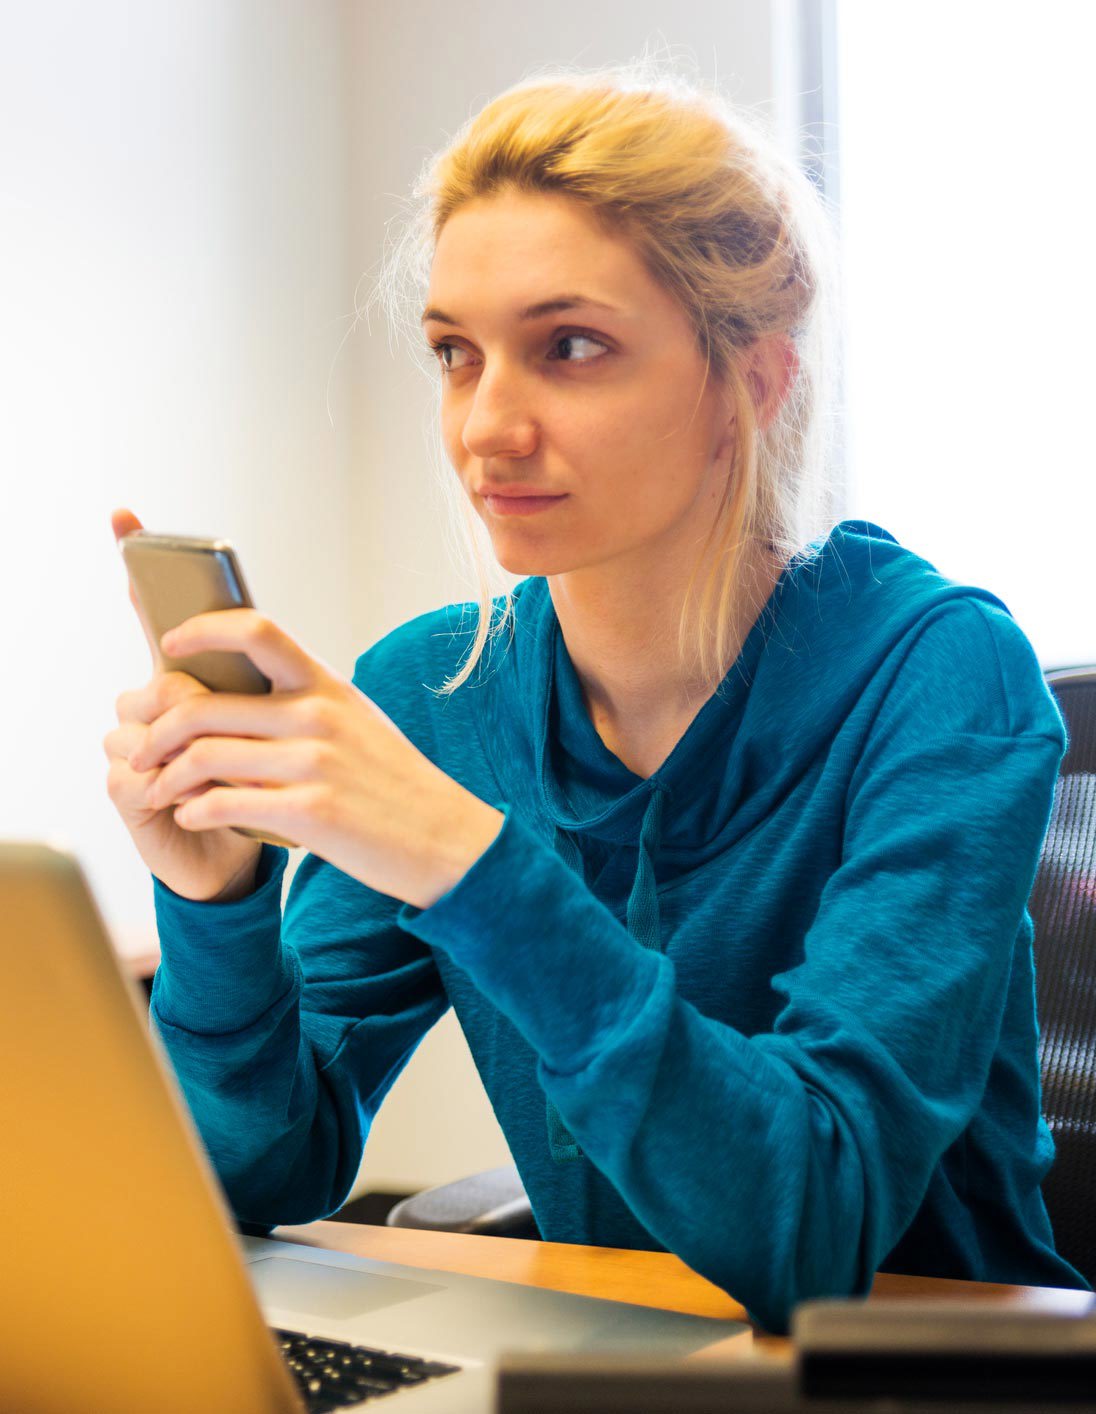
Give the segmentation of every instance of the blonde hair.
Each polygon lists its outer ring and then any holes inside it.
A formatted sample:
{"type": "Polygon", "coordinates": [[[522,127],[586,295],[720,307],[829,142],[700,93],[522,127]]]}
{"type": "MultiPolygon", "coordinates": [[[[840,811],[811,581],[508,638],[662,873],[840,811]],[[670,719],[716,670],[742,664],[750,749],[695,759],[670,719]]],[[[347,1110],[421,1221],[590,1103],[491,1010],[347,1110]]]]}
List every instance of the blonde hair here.
{"type": "MultiPolygon", "coordinates": [[[[586,72],[556,68],[524,79],[484,106],[425,167],[413,191],[417,206],[401,235],[389,246],[373,296],[421,350],[418,319],[436,243],[447,220],[467,201],[507,191],[566,195],[589,210],[612,232],[625,238],[690,317],[708,373],[725,379],[737,413],[734,450],[715,522],[689,578],[678,629],[679,655],[695,664],[703,681],[721,681],[737,648],[734,619],[745,601],[760,610],[748,578],[754,550],[766,546],[782,565],[810,552],[809,542],[832,525],[832,396],[837,384],[837,241],[826,200],[762,127],[715,91],[665,70],[661,61],[646,56],[630,64],[586,72]],[[758,426],[743,357],[759,337],[780,332],[792,338],[799,370],[774,420],[763,430],[758,426]],[[711,567],[690,615],[696,573],[710,554],[711,567]]],[[[499,570],[480,520],[462,491],[445,475],[442,483],[462,525],[480,591],[474,640],[462,667],[436,691],[447,696],[468,679],[489,643],[514,621],[511,591],[493,606],[492,579],[499,570]]]]}

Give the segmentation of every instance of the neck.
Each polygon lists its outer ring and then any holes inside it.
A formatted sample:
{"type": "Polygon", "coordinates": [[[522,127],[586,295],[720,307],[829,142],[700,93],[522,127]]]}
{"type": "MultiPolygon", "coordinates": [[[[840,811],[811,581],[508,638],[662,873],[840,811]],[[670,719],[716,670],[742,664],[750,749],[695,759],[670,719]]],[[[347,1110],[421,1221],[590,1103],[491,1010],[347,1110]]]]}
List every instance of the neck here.
{"type": "MultiPolygon", "coordinates": [[[[730,637],[724,646],[719,669],[705,679],[692,665],[680,662],[677,633],[691,566],[679,552],[633,564],[609,563],[548,577],[547,581],[568,653],[576,672],[590,718],[604,737],[603,727],[618,740],[654,740],[684,729],[712,694],[733,663],[778,578],[781,568],[771,554],[758,552],[745,562],[741,579],[744,591],[732,608],[730,637]]],[[[703,585],[707,563],[699,570],[693,594],[703,585]]]]}

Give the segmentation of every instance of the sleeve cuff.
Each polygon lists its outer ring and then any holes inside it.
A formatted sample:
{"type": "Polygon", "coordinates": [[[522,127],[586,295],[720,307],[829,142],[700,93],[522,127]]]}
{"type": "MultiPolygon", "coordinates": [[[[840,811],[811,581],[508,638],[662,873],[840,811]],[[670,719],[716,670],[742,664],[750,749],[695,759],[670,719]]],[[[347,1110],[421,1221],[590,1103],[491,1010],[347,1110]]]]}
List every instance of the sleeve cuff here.
{"type": "Polygon", "coordinates": [[[154,887],[154,899],[158,909],[162,903],[167,907],[173,900],[186,910],[199,909],[205,912],[216,913],[222,910],[240,910],[260,893],[271,881],[276,873],[279,883],[288,861],[288,849],[263,842],[256,877],[255,886],[250,893],[237,900],[221,903],[187,899],[179,895],[154,874],[151,875],[154,887]]]}
{"type": "Polygon", "coordinates": [[[504,816],[503,824],[490,844],[454,885],[425,909],[404,902],[396,914],[398,925],[424,941],[424,934],[415,926],[420,918],[424,920],[422,927],[431,934],[438,925],[444,930],[447,921],[474,919],[482,908],[483,891],[504,887],[508,876],[509,858],[523,846],[518,834],[530,839],[528,832],[517,822],[507,802],[496,807],[504,816]]]}
{"type": "Polygon", "coordinates": [[[261,1015],[289,986],[293,971],[281,947],[281,885],[288,859],[288,849],[263,843],[254,890],[238,900],[220,903],[186,900],[153,874],[154,906],[162,958],[154,981],[153,1002],[157,1017],[168,1024],[198,1032],[216,1033],[241,1029],[261,1015]]]}

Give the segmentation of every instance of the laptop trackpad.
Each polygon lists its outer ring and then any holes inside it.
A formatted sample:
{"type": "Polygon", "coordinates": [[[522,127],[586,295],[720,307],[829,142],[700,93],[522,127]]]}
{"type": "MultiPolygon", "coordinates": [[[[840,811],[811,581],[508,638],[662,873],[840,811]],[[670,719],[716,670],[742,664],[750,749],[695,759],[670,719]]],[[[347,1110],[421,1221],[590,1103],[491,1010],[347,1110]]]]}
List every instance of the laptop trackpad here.
{"type": "Polygon", "coordinates": [[[298,1309],[322,1317],[349,1319],[444,1289],[436,1284],[401,1278],[382,1276],[330,1264],[271,1257],[257,1259],[249,1263],[248,1271],[261,1301],[282,1308],[298,1309]]]}

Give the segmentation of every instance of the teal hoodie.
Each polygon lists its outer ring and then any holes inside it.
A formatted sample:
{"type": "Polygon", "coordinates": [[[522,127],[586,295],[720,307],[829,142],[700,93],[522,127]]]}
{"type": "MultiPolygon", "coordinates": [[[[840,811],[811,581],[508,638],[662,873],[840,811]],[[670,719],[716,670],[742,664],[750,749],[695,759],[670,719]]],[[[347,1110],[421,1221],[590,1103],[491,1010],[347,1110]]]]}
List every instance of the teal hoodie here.
{"type": "Polygon", "coordinates": [[[592,727],[544,577],[527,578],[514,589],[514,623],[449,700],[430,692],[456,670],[470,645],[475,606],[449,606],[405,623],[357,659],[353,680],[434,763],[505,815],[498,837],[455,886],[424,910],[372,890],[307,853],[280,908],[287,850],[264,844],[256,890],[232,904],[188,902],[153,880],[162,955],[151,1011],[237,1218],[262,1227],[320,1219],[340,1208],[356,1178],[372,1116],[424,1033],[453,1005],[546,1240],[671,1251],[743,1303],[767,1329],[785,1331],[793,1305],[809,1296],[866,1294],[876,1271],[1084,1288],[1084,1279],[1056,1252],[1040,1188],[1054,1150],[1040,1107],[1030,914],[1026,908],[1066,737],[1031,646],[997,597],[946,579],[872,523],[843,522],[784,571],[734,665],[660,768],[644,780],[609,751],[592,727]]]}

